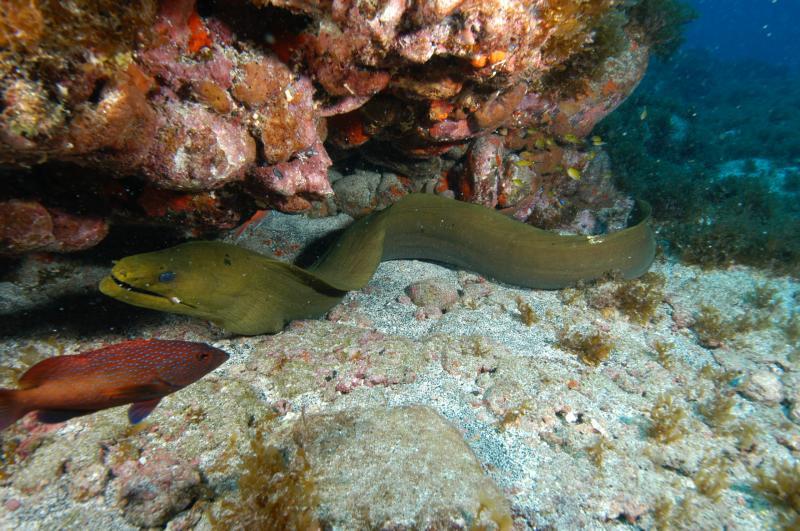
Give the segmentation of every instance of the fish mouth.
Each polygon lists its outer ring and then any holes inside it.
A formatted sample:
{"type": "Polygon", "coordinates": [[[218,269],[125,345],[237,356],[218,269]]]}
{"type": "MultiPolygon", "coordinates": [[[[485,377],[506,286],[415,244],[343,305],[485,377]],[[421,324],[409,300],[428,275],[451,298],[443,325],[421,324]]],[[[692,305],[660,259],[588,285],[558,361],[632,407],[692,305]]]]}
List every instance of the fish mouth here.
{"type": "Polygon", "coordinates": [[[141,288],[140,288],[117,278],[113,273],[106,278],[111,280],[116,287],[131,293],[160,299],[171,304],[185,306],[191,308],[196,309],[196,306],[185,302],[174,296],[171,297],[141,288]]]}

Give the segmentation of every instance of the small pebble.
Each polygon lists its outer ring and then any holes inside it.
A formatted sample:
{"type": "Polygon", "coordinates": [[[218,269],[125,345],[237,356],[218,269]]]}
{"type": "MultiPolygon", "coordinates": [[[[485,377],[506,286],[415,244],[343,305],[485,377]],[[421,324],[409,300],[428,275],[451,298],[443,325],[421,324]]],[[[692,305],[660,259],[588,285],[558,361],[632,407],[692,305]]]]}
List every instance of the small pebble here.
{"type": "Polygon", "coordinates": [[[741,392],[747,397],[752,400],[769,404],[779,404],[783,398],[783,394],[782,385],[778,377],[774,373],[767,371],[759,371],[751,374],[745,381],[742,387],[741,392]]]}
{"type": "Polygon", "coordinates": [[[425,309],[429,314],[434,307],[435,308],[444,312],[454,305],[458,300],[459,295],[456,287],[440,279],[428,279],[411,284],[408,288],[408,294],[412,302],[416,305],[425,309]]]}

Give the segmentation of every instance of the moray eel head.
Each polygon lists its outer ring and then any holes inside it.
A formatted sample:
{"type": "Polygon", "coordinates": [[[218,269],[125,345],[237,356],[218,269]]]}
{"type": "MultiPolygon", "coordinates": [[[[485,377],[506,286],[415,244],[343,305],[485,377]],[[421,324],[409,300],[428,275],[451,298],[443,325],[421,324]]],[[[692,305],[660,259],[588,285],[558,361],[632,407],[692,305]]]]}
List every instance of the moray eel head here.
{"type": "Polygon", "coordinates": [[[234,257],[235,252],[217,252],[216,246],[210,242],[194,242],[169,249],[126,257],[117,262],[109,275],[102,280],[99,287],[103,294],[132,305],[150,309],[193,316],[219,322],[220,309],[236,296],[237,283],[229,280],[238,276],[235,272],[235,264],[241,261],[240,257],[234,257]],[[219,281],[222,276],[226,277],[227,282],[219,281]]]}

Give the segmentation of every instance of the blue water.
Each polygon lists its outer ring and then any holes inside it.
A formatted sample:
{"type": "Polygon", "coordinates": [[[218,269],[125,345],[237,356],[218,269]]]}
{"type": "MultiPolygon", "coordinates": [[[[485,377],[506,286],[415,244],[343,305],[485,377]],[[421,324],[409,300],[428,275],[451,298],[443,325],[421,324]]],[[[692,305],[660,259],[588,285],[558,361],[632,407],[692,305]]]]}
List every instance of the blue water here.
{"type": "Polygon", "coordinates": [[[706,48],[721,59],[731,60],[754,59],[778,65],[783,65],[795,68],[800,67],[800,30],[797,25],[800,20],[800,0],[691,0],[691,4],[698,10],[701,16],[686,29],[686,47],[706,48]]]}

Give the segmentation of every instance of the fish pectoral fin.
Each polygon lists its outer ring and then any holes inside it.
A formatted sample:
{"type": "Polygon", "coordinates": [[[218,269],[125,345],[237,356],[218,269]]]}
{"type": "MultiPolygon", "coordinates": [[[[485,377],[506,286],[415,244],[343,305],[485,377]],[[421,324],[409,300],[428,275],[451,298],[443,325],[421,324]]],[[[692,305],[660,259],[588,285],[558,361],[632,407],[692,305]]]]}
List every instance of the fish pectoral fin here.
{"type": "Polygon", "coordinates": [[[50,424],[61,423],[73,418],[94,413],[99,410],[91,409],[93,410],[68,410],[46,409],[36,411],[36,418],[40,423],[50,424]]]}
{"type": "Polygon", "coordinates": [[[154,399],[133,403],[128,410],[128,417],[131,424],[137,424],[143,420],[153,411],[160,401],[161,397],[154,399]]]}

